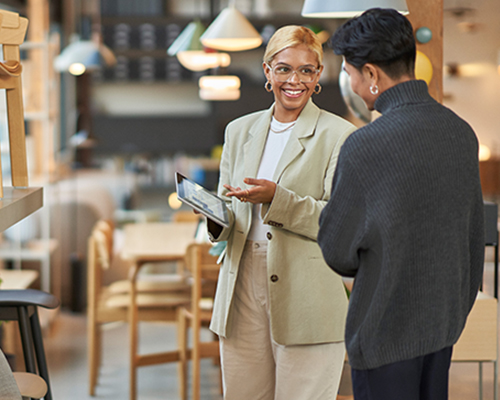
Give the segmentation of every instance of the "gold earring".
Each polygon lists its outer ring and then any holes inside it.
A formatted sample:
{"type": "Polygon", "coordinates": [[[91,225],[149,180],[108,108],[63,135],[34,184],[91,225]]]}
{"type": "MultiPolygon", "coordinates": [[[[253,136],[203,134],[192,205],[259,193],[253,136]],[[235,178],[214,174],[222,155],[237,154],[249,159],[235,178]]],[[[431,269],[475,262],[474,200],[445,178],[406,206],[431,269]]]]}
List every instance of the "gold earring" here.
{"type": "Polygon", "coordinates": [[[272,92],[272,84],[268,81],[267,80],[264,86],[267,92],[272,92]]]}
{"type": "Polygon", "coordinates": [[[314,90],[314,93],[317,94],[321,93],[322,89],[322,86],[318,83],[317,83],[314,90]]]}

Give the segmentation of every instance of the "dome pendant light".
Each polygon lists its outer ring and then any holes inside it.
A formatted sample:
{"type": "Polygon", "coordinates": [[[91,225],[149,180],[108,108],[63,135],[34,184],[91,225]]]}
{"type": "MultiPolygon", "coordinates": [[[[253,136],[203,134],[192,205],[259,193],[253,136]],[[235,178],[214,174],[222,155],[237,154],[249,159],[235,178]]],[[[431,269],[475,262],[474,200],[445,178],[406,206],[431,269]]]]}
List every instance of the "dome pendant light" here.
{"type": "Polygon", "coordinates": [[[229,6],[221,11],[221,12],[203,34],[201,37],[201,43],[206,47],[218,50],[229,51],[241,51],[248,50],[259,47],[262,42],[261,36],[244,15],[235,8],[233,0],[229,6]]]}
{"type": "Polygon", "coordinates": [[[170,56],[176,56],[181,65],[192,71],[202,71],[213,68],[222,67],[227,67],[231,61],[230,56],[226,53],[220,53],[213,51],[204,49],[200,41],[200,37],[205,30],[205,28],[199,19],[188,24],[168,49],[167,52],[170,56]]]}

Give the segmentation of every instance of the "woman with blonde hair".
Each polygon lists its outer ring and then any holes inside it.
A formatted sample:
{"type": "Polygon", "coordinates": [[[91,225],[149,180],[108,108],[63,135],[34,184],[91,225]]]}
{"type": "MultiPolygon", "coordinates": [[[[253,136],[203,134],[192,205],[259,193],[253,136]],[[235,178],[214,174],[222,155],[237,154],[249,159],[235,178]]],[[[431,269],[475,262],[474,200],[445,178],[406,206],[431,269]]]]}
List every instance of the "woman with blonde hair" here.
{"type": "Polygon", "coordinates": [[[268,109],[240,117],[227,125],[220,169],[219,195],[226,200],[230,216],[230,228],[225,228],[209,220],[208,228],[212,241],[228,241],[227,249],[220,272],[211,329],[220,336],[224,394],[225,400],[335,400],[345,355],[343,333],[347,307],[347,299],[341,278],[326,266],[316,241],[319,215],[329,198],[332,180],[340,148],[354,127],[342,118],[319,109],[311,100],[312,93],[319,93],[323,54],[321,43],[310,29],[299,26],[287,26],[277,30],[269,42],[264,57],[265,89],[274,95],[274,104],[268,109]]]}

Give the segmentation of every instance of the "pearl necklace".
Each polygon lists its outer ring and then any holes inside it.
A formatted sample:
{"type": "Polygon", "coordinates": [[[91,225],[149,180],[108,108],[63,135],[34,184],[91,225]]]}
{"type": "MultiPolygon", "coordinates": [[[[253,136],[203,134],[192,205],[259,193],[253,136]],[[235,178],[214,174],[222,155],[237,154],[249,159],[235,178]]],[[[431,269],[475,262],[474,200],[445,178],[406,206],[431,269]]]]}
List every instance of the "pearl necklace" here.
{"type": "Polygon", "coordinates": [[[282,133],[292,128],[293,128],[296,123],[296,121],[291,124],[287,126],[283,129],[279,130],[276,130],[272,128],[272,125],[270,125],[270,130],[275,133],[282,133]]]}

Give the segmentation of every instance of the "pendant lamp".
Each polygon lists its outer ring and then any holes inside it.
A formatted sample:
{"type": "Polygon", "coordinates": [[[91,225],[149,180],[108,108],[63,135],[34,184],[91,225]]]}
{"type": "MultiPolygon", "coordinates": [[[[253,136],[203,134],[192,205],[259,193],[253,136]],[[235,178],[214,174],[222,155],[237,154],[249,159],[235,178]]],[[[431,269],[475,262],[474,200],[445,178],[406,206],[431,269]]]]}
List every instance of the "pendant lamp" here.
{"type": "Polygon", "coordinates": [[[248,50],[259,47],[262,42],[261,36],[244,15],[235,8],[233,0],[229,6],[221,11],[221,12],[206,30],[201,37],[201,43],[206,47],[218,50],[229,51],[239,51],[248,50]]]}
{"type": "Polygon", "coordinates": [[[54,60],[54,67],[57,71],[62,72],[67,71],[76,76],[83,74],[84,72],[99,68],[101,64],[112,65],[117,62],[111,50],[101,43],[101,45],[92,40],[76,40],[69,44],[54,60]]]}
{"type": "Polygon", "coordinates": [[[404,14],[408,14],[408,8],[405,0],[305,0],[302,11],[302,17],[321,18],[351,18],[360,14],[366,10],[374,7],[387,8],[393,8],[404,14]]]}
{"type": "Polygon", "coordinates": [[[222,101],[225,100],[238,100],[240,97],[240,87],[241,83],[239,78],[237,76],[221,75],[208,75],[200,78],[199,81],[199,95],[202,100],[222,101]]]}
{"type": "Polygon", "coordinates": [[[167,51],[168,55],[172,56],[176,56],[178,52],[185,51],[200,51],[204,49],[200,41],[201,36],[205,30],[204,25],[198,20],[194,21],[189,23],[170,46],[167,51]]]}
{"type": "Polygon", "coordinates": [[[185,51],[177,53],[177,58],[181,65],[188,69],[192,71],[202,71],[213,68],[222,67],[226,67],[230,65],[231,59],[228,53],[211,52],[200,50],[202,51],[185,51]]]}
{"type": "Polygon", "coordinates": [[[170,56],[176,56],[181,65],[192,71],[202,71],[213,68],[229,66],[231,59],[227,53],[218,53],[209,49],[204,49],[200,41],[200,37],[205,30],[205,28],[199,19],[188,24],[168,49],[167,52],[170,56]]]}

